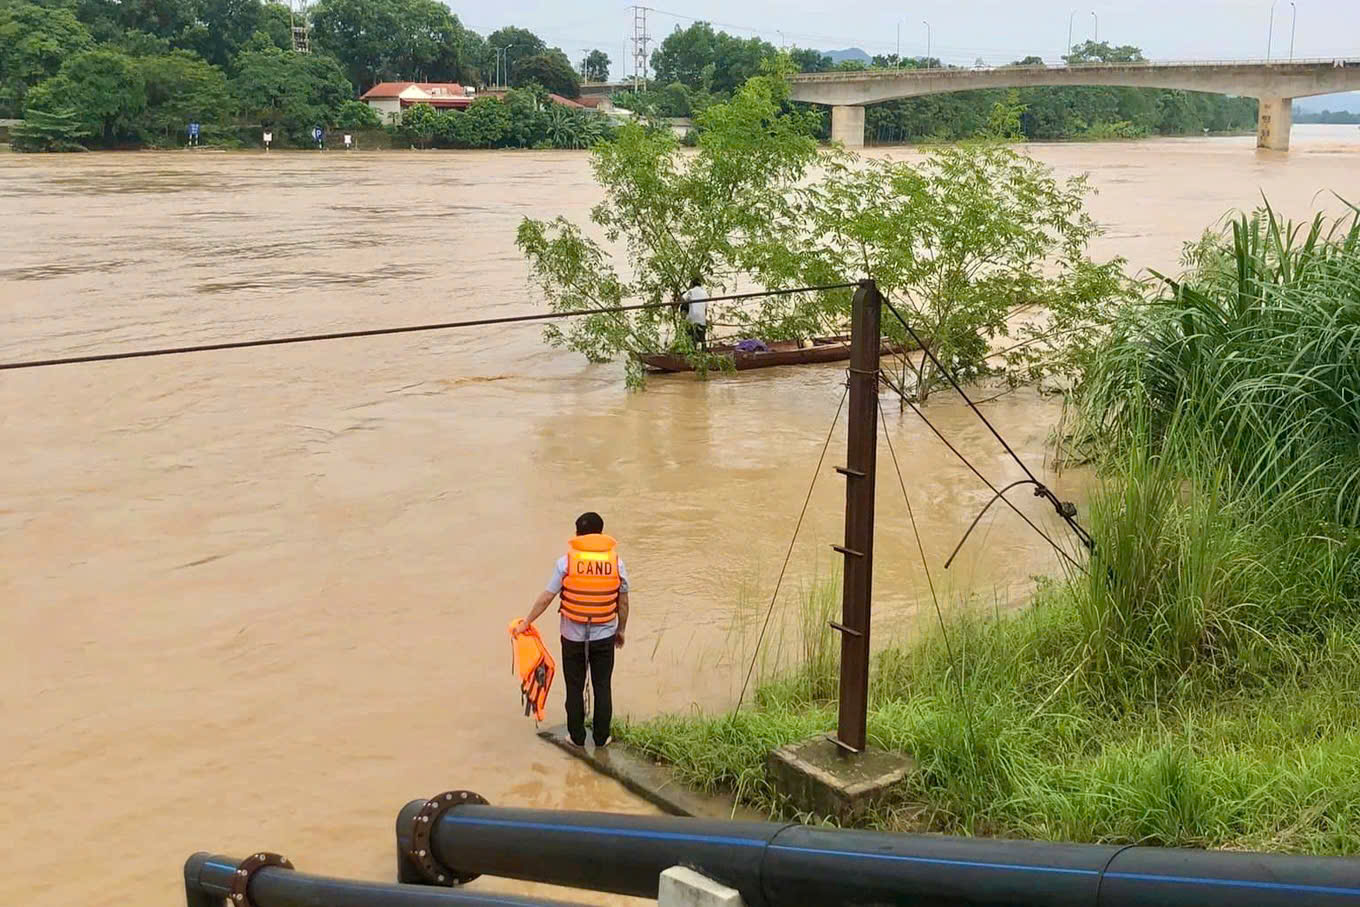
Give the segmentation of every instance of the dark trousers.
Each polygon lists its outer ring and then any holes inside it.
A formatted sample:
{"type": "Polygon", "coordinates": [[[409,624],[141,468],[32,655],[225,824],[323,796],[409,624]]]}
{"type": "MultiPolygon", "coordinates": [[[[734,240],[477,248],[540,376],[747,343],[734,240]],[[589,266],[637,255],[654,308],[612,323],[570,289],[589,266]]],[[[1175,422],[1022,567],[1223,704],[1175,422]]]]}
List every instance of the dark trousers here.
{"type": "Polygon", "coordinates": [[[706,324],[696,324],[686,321],[686,328],[690,338],[694,346],[699,349],[706,349],[706,324]]]}
{"type": "Polygon", "coordinates": [[[591,683],[594,693],[593,740],[598,747],[609,739],[612,716],[612,701],[611,680],[615,657],[614,637],[612,633],[607,637],[591,640],[587,643],[561,639],[563,675],[566,687],[566,711],[569,736],[577,745],[583,745],[586,739],[584,690],[587,666],[587,645],[591,683]]]}

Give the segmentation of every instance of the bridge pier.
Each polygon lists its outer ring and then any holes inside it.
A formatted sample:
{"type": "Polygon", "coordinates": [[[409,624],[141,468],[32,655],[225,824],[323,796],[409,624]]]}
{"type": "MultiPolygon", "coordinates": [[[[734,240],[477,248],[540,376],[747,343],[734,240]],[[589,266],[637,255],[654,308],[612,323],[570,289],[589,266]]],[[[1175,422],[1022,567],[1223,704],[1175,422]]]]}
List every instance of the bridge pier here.
{"type": "Polygon", "coordinates": [[[865,108],[861,106],[836,105],[832,107],[831,130],[830,138],[834,142],[840,141],[847,148],[859,148],[864,146],[865,108]]]}
{"type": "Polygon", "coordinates": [[[1257,144],[1258,148],[1280,151],[1288,151],[1292,124],[1292,98],[1263,97],[1258,99],[1259,106],[1257,144]]]}

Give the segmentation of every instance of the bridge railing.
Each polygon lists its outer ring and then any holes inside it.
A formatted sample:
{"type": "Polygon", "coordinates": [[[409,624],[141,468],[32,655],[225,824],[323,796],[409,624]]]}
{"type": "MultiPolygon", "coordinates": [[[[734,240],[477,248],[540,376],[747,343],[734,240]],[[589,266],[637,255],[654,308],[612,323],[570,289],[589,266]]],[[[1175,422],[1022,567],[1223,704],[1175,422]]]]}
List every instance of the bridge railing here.
{"type": "Polygon", "coordinates": [[[836,81],[859,77],[890,78],[906,75],[913,77],[936,77],[968,73],[1006,71],[1034,71],[1120,69],[1139,70],[1149,68],[1183,67],[1188,68],[1254,67],[1268,66],[1284,69],[1291,67],[1360,67],[1360,57],[1341,57],[1337,58],[1255,59],[1184,60],[1148,60],[1132,62],[1104,62],[1021,64],[981,66],[948,66],[925,68],[882,68],[816,73],[800,73],[791,77],[796,81],[836,81]]]}

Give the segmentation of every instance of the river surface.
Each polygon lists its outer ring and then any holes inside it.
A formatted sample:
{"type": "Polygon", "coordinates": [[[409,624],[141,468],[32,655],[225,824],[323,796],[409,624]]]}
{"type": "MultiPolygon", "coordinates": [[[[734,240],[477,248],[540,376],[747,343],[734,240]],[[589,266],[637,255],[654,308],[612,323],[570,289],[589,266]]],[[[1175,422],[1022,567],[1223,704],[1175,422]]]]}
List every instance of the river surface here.
{"type": "MultiPolygon", "coordinates": [[[[283,851],[304,871],[382,879],[393,875],[393,818],[403,802],[454,787],[476,790],[497,804],[648,812],[648,806],[539,740],[519,709],[504,628],[541,590],[580,510],[600,510],[629,564],[634,612],[615,680],[620,715],[730,705],[748,658],[751,616],[764,609],[841,391],[841,367],[781,369],[702,381],[687,376],[653,379],[645,393],[625,392],[620,369],[546,347],[536,326],[490,328],[0,373],[0,753],[1,904],[182,904],[180,864],[191,851],[283,851]]],[[[522,216],[584,218],[599,196],[583,153],[137,153],[0,157],[0,361],[532,312],[536,309],[512,235],[522,216]]],[[[1093,253],[1126,256],[1133,268],[1174,269],[1181,244],[1230,209],[1269,200],[1290,215],[1306,215],[1325,189],[1360,200],[1360,129],[1297,126],[1290,155],[1254,151],[1251,138],[1030,146],[1063,175],[1089,171],[1098,193],[1090,208],[1107,229],[1093,253]]],[[[935,569],[989,495],[916,419],[888,406],[888,423],[935,569]]],[[[947,607],[966,595],[992,609],[1024,602],[1035,574],[1058,572],[1056,556],[1013,516],[995,507],[945,579],[947,607]]],[[[875,630],[878,642],[909,636],[924,618],[925,583],[886,448],[880,454],[875,630]]],[[[779,613],[796,610],[799,589],[831,574],[841,530],[843,427],[835,433],[791,565],[779,613]]],[[[989,416],[1029,462],[1046,473],[1056,405],[1024,391],[988,403],[989,416]]],[[[1020,475],[964,408],[941,392],[928,413],[997,484],[1020,475]]],[[[1066,540],[1050,511],[1018,495],[1039,522],[1066,540]]],[[[1080,499],[1086,477],[1067,472],[1052,483],[1080,499]]],[[[531,893],[538,887],[483,879],[476,886],[531,893]]],[[[560,683],[550,705],[550,722],[562,718],[560,683]]]]}

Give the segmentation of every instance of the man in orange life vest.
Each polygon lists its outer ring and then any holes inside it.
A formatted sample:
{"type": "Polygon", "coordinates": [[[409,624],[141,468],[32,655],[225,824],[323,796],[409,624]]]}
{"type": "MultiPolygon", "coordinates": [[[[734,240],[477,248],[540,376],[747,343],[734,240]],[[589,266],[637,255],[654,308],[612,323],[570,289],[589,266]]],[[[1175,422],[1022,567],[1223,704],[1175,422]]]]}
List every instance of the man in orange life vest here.
{"type": "Polygon", "coordinates": [[[576,518],[575,537],[569,541],[567,554],[558,559],[547,589],[538,596],[524,621],[530,625],[561,595],[562,670],[566,686],[566,706],[568,733],[573,745],[584,746],[586,740],[584,686],[588,669],[594,693],[593,741],[597,747],[609,744],[612,715],[611,680],[616,648],[623,648],[629,612],[629,591],[627,575],[613,538],[603,534],[604,523],[599,513],[587,512],[576,518]]]}

